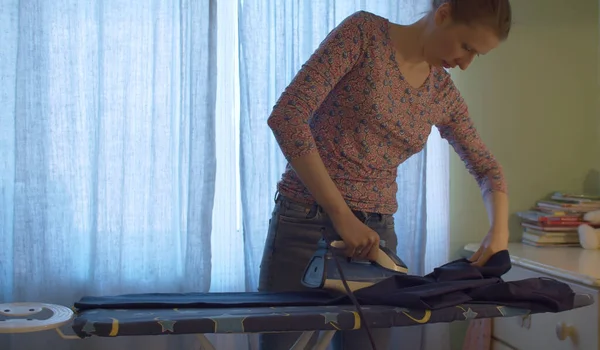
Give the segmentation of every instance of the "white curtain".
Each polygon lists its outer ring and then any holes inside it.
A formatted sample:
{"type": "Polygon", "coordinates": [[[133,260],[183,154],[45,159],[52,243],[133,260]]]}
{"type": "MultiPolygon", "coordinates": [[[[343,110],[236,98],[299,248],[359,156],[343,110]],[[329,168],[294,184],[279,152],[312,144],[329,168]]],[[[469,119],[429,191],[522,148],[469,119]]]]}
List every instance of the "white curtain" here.
{"type": "MultiPolygon", "coordinates": [[[[209,291],[255,291],[257,284],[258,268],[277,182],[286,164],[265,122],[278,96],[326,34],[345,17],[362,8],[400,23],[410,23],[429,9],[430,0],[345,1],[235,0],[124,1],[120,0],[0,0],[0,107],[0,302],[36,301],[70,305],[84,295],[102,295],[126,293],[209,291]]],[[[448,146],[434,129],[425,150],[411,158],[399,168],[399,210],[396,216],[400,255],[416,273],[425,273],[448,259],[448,146]]],[[[0,349],[143,349],[199,348],[193,336],[63,340],[51,331],[33,337],[22,335],[0,335],[0,349]]],[[[446,325],[434,327],[435,337],[428,337],[431,327],[397,331],[402,343],[442,350],[448,343],[446,325]]],[[[226,349],[254,349],[255,337],[223,335],[209,337],[226,349]]]]}

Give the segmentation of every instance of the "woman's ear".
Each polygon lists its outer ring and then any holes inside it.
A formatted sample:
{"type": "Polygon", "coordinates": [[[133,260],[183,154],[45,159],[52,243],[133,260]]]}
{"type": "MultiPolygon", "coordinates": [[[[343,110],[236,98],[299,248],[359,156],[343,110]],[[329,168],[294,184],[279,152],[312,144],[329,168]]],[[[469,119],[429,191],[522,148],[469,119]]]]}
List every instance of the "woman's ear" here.
{"type": "Polygon", "coordinates": [[[451,5],[447,2],[438,7],[438,8],[434,13],[434,23],[439,27],[447,25],[452,21],[451,12],[451,5]]]}

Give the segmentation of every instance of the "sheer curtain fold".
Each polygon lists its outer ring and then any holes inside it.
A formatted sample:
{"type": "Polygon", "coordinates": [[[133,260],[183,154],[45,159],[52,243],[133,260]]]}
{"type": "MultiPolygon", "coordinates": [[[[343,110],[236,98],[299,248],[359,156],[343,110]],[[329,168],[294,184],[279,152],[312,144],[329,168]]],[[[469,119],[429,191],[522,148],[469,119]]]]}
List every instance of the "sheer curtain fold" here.
{"type": "MultiPolygon", "coordinates": [[[[0,26],[4,51],[0,63],[1,85],[0,134],[0,245],[0,301],[41,301],[69,305],[85,294],[101,295],[127,293],[208,291],[210,287],[212,214],[216,188],[216,46],[216,0],[166,2],[162,1],[125,2],[118,0],[90,0],[17,1],[2,0],[0,26]]],[[[172,347],[193,346],[193,337],[169,337],[151,338],[78,341],[64,341],[51,331],[37,337],[0,335],[0,349],[24,349],[48,346],[55,349],[132,348],[164,349],[172,347]]]]}
{"type": "Polygon", "coordinates": [[[15,168],[16,164],[15,153],[16,149],[15,140],[15,131],[16,123],[15,110],[17,75],[17,65],[19,30],[19,10],[18,3],[14,1],[1,0],[0,23],[0,41],[3,47],[3,53],[0,58],[0,102],[0,129],[0,246],[4,252],[0,254],[0,295],[12,298],[13,272],[14,267],[12,250],[13,240],[14,214],[15,168]]]}
{"type": "MultiPolygon", "coordinates": [[[[216,95],[218,66],[217,61],[217,0],[203,0],[199,1],[181,0],[180,5],[181,28],[180,33],[181,46],[173,60],[181,60],[182,64],[179,83],[182,87],[181,92],[175,95],[181,99],[180,130],[184,136],[177,140],[182,149],[171,154],[176,159],[181,159],[176,180],[179,185],[181,197],[178,215],[181,229],[174,232],[183,246],[184,265],[179,276],[182,280],[184,288],[188,290],[209,291],[211,283],[211,242],[213,208],[216,190],[215,186],[217,165],[216,150],[216,95]]],[[[167,250],[164,254],[169,258],[170,254],[167,250]]],[[[164,239],[175,241],[171,236],[164,239]]]]}
{"type": "MultiPolygon", "coordinates": [[[[356,10],[368,10],[399,23],[410,23],[430,7],[430,0],[343,1],[249,0],[228,1],[204,0],[195,1],[47,0],[33,1],[0,0],[0,39],[4,50],[0,63],[0,149],[0,302],[30,300],[70,305],[83,295],[161,292],[218,291],[254,291],[276,186],[286,164],[266,121],[277,98],[308,57],[333,27],[356,10]]],[[[399,209],[396,218],[400,254],[416,274],[426,273],[447,259],[448,147],[434,131],[425,150],[409,159],[398,171],[399,209]]],[[[198,347],[193,336],[98,339],[64,341],[51,331],[34,337],[0,335],[0,348],[113,349],[145,348],[151,350],[198,347]]],[[[395,336],[416,348],[443,349],[448,344],[445,324],[435,329],[435,337],[427,336],[432,328],[400,329],[395,336]]],[[[255,349],[255,336],[210,336],[220,347],[242,349],[255,349]]]]}

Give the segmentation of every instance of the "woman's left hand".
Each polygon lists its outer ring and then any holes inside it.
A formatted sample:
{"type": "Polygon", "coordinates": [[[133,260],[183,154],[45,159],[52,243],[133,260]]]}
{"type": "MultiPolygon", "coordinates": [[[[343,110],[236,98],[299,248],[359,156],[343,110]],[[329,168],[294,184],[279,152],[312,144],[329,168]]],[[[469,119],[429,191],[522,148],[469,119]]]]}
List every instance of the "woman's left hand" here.
{"type": "Polygon", "coordinates": [[[479,249],[473,254],[469,260],[475,265],[480,266],[485,265],[489,258],[498,252],[504,250],[508,249],[508,244],[509,234],[508,229],[490,229],[490,230],[483,240],[479,249]]]}

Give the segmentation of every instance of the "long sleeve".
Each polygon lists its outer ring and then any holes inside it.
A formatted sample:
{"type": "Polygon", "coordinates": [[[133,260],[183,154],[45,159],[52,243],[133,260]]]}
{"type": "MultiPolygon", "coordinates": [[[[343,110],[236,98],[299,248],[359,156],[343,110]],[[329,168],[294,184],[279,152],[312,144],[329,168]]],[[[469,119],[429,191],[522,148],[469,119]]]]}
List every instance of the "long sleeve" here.
{"type": "Polygon", "coordinates": [[[331,31],[299,71],[277,101],[269,118],[268,123],[283,153],[288,160],[304,155],[316,148],[315,141],[309,125],[310,119],[336,85],[361,59],[365,40],[365,28],[367,13],[359,11],[343,20],[335,29],[331,31]]]}
{"type": "Polygon", "coordinates": [[[443,109],[445,115],[443,121],[436,125],[440,132],[441,137],[447,140],[465,164],[468,171],[476,180],[480,188],[483,196],[489,192],[499,191],[507,194],[507,186],[501,165],[490,152],[480,137],[470,117],[466,103],[448,76],[445,83],[447,85],[440,99],[440,103],[445,105],[443,109]]]}

